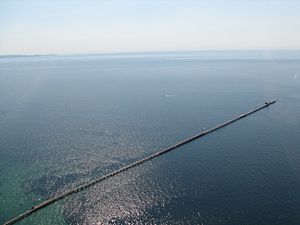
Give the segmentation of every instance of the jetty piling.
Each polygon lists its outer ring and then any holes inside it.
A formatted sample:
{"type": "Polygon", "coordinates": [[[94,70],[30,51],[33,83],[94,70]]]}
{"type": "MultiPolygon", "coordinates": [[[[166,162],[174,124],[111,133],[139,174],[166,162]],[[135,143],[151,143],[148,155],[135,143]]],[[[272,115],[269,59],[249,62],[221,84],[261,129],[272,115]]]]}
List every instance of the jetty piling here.
{"type": "Polygon", "coordinates": [[[256,108],[231,119],[209,129],[205,130],[200,133],[161,150],[140,160],[134,162],[130,164],[108,174],[91,181],[87,183],[65,192],[60,194],[41,203],[33,207],[25,212],[10,220],[4,223],[3,225],[10,225],[14,224],[23,219],[29,216],[33,213],[38,211],[64,198],[68,196],[86,189],[89,187],[94,185],[100,182],[116,175],[129,169],[137,166],[145,162],[162,155],[197,139],[220,129],[241,119],[246,117],[275,103],[276,103],[275,99],[274,101],[265,102],[265,104],[256,108]]]}

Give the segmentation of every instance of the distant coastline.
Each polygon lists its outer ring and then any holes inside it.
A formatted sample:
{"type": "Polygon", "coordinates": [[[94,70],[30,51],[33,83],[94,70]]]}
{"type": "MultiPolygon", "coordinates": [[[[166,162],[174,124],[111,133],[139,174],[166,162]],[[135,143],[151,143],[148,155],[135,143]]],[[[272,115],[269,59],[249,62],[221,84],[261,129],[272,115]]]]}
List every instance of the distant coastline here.
{"type": "Polygon", "coordinates": [[[0,55],[0,58],[17,58],[32,57],[42,57],[55,56],[59,56],[56,54],[32,54],[34,55],[26,54],[13,54],[9,55],[0,55]]]}

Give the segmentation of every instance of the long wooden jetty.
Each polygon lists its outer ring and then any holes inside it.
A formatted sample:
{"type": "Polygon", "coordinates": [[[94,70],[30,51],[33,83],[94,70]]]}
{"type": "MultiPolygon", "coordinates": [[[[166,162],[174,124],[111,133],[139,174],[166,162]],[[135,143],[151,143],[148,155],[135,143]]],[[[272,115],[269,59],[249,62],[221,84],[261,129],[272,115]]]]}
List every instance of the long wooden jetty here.
{"type": "Polygon", "coordinates": [[[169,147],[163,149],[151,155],[144,158],[133,163],[123,167],[115,171],[103,176],[70,190],[60,194],[41,203],[33,207],[25,212],[10,220],[4,223],[3,225],[9,225],[14,224],[19,221],[44,208],[68,196],[81,191],[100,182],[116,175],[125,171],[129,169],[137,166],[156,157],[157,157],[177,148],[195,140],[208,134],[218,130],[245,117],[248,116],[273,104],[277,102],[275,100],[273,101],[265,102],[265,104],[247,112],[239,115],[212,128],[206,130],[196,135],[179,142],[169,147]]]}

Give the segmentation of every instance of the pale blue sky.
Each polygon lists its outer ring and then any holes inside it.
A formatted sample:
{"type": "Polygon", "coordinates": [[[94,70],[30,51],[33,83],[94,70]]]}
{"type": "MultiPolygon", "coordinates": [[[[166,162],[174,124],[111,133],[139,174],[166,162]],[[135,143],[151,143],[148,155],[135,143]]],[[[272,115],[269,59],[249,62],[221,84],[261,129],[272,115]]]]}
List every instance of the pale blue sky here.
{"type": "Polygon", "coordinates": [[[118,52],[191,50],[223,49],[300,49],[300,0],[294,0],[162,0],[46,0],[0,0],[0,54],[50,54],[95,53],[118,52]]]}

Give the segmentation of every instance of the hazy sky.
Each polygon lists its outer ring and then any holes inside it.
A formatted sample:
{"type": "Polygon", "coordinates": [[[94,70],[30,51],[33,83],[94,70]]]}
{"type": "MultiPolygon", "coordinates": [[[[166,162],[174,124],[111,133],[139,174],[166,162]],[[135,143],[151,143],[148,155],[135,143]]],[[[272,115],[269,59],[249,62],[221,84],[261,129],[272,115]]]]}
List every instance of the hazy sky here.
{"type": "Polygon", "coordinates": [[[56,53],[60,54],[81,53],[126,52],[135,51],[151,51],[225,49],[281,49],[285,48],[292,49],[300,49],[300,0],[152,0],[41,0],[0,0],[0,54],[41,54],[56,53]]]}

